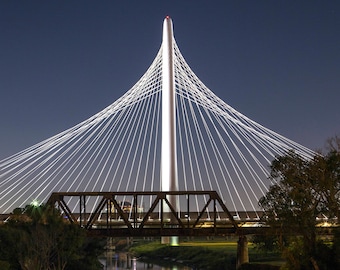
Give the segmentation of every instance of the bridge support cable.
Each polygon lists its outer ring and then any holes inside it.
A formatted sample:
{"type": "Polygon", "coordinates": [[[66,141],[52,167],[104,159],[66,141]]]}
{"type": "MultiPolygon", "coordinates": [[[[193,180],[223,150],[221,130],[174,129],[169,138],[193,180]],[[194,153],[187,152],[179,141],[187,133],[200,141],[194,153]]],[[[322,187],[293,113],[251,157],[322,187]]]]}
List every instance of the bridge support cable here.
{"type": "MultiPolygon", "coordinates": [[[[63,192],[142,191],[162,191],[162,146],[162,125],[165,120],[160,115],[164,106],[162,99],[165,75],[163,70],[164,58],[163,51],[164,43],[144,75],[120,98],[93,116],[62,132],[0,161],[0,213],[9,213],[16,207],[23,207],[35,199],[45,203],[53,191],[63,192]]],[[[257,204],[260,197],[264,195],[271,183],[268,179],[270,162],[276,157],[292,150],[307,160],[316,154],[307,148],[253,121],[217,97],[194,73],[186,62],[178,47],[174,37],[172,37],[173,64],[173,88],[175,112],[171,115],[176,118],[174,139],[176,162],[177,190],[217,190],[223,202],[234,212],[235,216],[250,217],[259,210],[257,204]]],[[[146,197],[130,198],[121,199],[125,203],[142,205],[147,208],[153,203],[156,195],[146,197]]],[[[201,209],[210,200],[207,194],[200,198],[194,196],[190,204],[190,211],[201,209]]],[[[60,206],[64,212],[79,211],[80,203],[68,197],[60,206]],[[65,205],[72,208],[68,210],[65,205]]],[[[86,197],[86,211],[95,212],[101,198],[86,197]]],[[[207,207],[207,214],[211,219],[215,219],[213,208],[207,207]]],[[[181,214],[183,205],[179,202],[176,211],[181,214]]],[[[133,207],[130,207],[130,217],[134,216],[133,207]]]]}

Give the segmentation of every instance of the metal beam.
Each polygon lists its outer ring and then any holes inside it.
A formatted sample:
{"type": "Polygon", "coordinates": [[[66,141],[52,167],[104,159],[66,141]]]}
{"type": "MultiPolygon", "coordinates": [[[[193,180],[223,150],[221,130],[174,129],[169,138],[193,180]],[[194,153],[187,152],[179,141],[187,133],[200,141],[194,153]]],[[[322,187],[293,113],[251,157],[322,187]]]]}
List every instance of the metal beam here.
{"type": "MultiPolygon", "coordinates": [[[[214,191],[170,191],[166,192],[65,192],[53,193],[46,204],[60,207],[63,212],[71,223],[76,223],[88,230],[90,234],[116,235],[137,236],[149,236],[153,235],[164,236],[182,236],[209,235],[226,234],[239,231],[238,225],[218,194],[214,191]],[[198,196],[209,196],[208,200],[203,207],[197,214],[197,217],[192,223],[187,215],[186,223],[180,218],[173,203],[167,198],[183,196],[183,200],[188,200],[187,205],[189,207],[189,199],[198,196]],[[139,196],[156,196],[150,208],[140,213],[141,220],[137,221],[137,200],[139,196]],[[134,200],[130,212],[134,215],[130,220],[128,217],[129,213],[124,212],[122,204],[118,202],[116,198],[120,196],[131,196],[134,200]],[[71,197],[79,199],[80,210],[79,214],[80,220],[78,224],[76,217],[77,213],[72,213],[69,207],[64,200],[65,197],[71,197]],[[209,220],[208,228],[205,220],[203,217],[211,202],[213,202],[213,221],[209,220]],[[87,200],[91,202],[91,197],[99,198],[99,203],[93,207],[95,209],[92,213],[88,213],[84,210],[89,208],[86,204],[87,200]],[[216,219],[217,213],[217,201],[225,214],[226,218],[222,223],[216,219]],[[106,215],[106,224],[97,220],[101,214],[106,215]],[[163,215],[163,209],[166,205],[172,217],[163,215]],[[114,208],[114,213],[122,219],[112,219],[112,208],[114,208]],[[157,216],[160,214],[160,219],[149,220],[151,215],[157,216]],[[160,205],[160,213],[154,211],[160,205]],[[107,209],[103,208],[107,205],[107,209]]],[[[190,213],[189,208],[186,212],[188,216],[190,213]]]]}

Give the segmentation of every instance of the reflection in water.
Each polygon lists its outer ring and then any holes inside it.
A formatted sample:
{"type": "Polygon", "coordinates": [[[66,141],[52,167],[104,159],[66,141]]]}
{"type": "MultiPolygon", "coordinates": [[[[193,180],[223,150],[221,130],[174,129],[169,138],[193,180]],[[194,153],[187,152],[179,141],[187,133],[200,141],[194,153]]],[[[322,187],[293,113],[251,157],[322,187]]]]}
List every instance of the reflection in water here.
{"type": "Polygon", "coordinates": [[[116,253],[113,251],[107,251],[106,253],[106,257],[103,257],[98,260],[104,265],[104,269],[107,270],[121,270],[125,269],[138,270],[144,269],[161,270],[190,270],[191,268],[184,266],[179,266],[175,265],[164,267],[148,262],[143,262],[130,255],[129,253],[116,253]]]}

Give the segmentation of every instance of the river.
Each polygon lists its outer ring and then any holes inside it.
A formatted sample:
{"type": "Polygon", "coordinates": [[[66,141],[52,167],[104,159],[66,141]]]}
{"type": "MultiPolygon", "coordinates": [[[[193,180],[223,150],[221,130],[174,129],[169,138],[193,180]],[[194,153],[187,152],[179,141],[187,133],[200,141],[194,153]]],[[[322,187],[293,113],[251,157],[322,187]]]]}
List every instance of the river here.
{"type": "Polygon", "coordinates": [[[124,270],[128,269],[137,270],[147,269],[154,270],[191,270],[192,268],[186,266],[178,265],[174,263],[169,261],[165,261],[167,266],[162,266],[152,263],[148,262],[144,262],[132,256],[128,253],[120,253],[108,252],[105,257],[100,257],[99,260],[104,266],[104,270],[124,270]]]}

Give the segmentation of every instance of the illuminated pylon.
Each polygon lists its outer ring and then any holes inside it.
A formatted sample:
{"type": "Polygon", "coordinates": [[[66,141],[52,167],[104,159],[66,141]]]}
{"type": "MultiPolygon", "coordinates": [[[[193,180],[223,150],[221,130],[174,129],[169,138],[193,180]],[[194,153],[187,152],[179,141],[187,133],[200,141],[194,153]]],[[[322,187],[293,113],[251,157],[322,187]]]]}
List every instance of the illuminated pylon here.
{"type": "MultiPolygon", "coordinates": [[[[166,16],[163,23],[162,57],[162,127],[161,160],[161,175],[162,191],[178,191],[177,163],[176,144],[176,118],[175,95],[174,64],[174,54],[173,31],[173,25],[170,17],[166,16]]],[[[170,243],[173,245],[178,245],[178,237],[162,237],[162,243],[170,243]]],[[[176,197],[173,196],[168,199],[173,207],[177,208],[176,197]]],[[[163,212],[170,212],[168,207],[164,206],[163,212]]]]}

